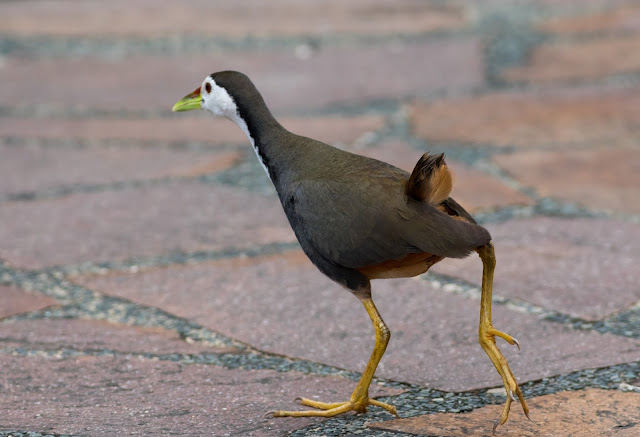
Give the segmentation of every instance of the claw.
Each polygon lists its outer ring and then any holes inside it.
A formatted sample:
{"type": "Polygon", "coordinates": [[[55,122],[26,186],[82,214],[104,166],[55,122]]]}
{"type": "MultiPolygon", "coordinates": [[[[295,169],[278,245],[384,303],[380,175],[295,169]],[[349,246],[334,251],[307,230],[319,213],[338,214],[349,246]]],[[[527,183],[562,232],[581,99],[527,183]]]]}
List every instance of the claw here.
{"type": "Polygon", "coordinates": [[[302,401],[302,397],[296,397],[294,400],[294,402],[300,402],[302,401]]]}
{"type": "Polygon", "coordinates": [[[263,418],[267,419],[275,417],[275,415],[276,411],[274,410],[270,411],[268,411],[264,414],[263,418]]]}
{"type": "Polygon", "coordinates": [[[520,344],[519,343],[516,338],[512,338],[519,351],[521,350],[520,344]]]}
{"type": "Polygon", "coordinates": [[[510,388],[509,393],[509,394],[512,400],[515,401],[517,400],[512,390],[510,388]]]}

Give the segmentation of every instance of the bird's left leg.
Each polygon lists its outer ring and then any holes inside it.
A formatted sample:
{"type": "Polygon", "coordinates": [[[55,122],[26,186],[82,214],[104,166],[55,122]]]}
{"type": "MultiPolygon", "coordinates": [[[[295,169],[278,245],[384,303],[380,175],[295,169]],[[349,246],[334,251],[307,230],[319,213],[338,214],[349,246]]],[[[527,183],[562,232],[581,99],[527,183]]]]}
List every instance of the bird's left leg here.
{"type": "Polygon", "coordinates": [[[361,297],[362,302],[373,323],[376,334],[376,340],[374,348],[368,363],[349,401],[343,402],[329,403],[319,402],[304,398],[298,399],[302,405],[315,408],[318,410],[294,411],[276,411],[272,413],[274,417],[282,417],[286,416],[299,417],[311,416],[330,417],[349,411],[353,411],[364,413],[369,405],[377,406],[385,409],[396,416],[398,416],[394,406],[369,398],[368,390],[374,375],[376,368],[386,349],[390,336],[389,330],[377,310],[370,296],[370,291],[365,297],[361,297]]]}
{"type": "Polygon", "coordinates": [[[502,338],[510,344],[520,347],[516,339],[509,335],[495,329],[492,324],[491,317],[493,276],[496,262],[493,244],[489,243],[476,249],[483,263],[482,291],[481,300],[481,307],[479,331],[479,341],[482,347],[490,358],[503,380],[507,394],[507,399],[500,419],[494,426],[494,432],[498,425],[504,424],[507,421],[512,400],[515,400],[514,392],[518,397],[525,414],[529,417],[527,406],[520,388],[505,358],[496,345],[495,337],[497,336],[502,338]]]}

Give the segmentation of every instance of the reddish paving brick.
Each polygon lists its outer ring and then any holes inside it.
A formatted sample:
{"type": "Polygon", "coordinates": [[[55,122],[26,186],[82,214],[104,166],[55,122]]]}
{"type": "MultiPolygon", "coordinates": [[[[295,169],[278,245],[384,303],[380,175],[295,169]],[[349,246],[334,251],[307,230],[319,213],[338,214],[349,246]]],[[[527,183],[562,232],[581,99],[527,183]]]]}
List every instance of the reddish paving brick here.
{"type": "MultiPolygon", "coordinates": [[[[528,197],[508,187],[496,179],[457,161],[447,159],[447,163],[451,169],[454,177],[454,188],[451,195],[469,211],[489,210],[504,206],[515,205],[527,205],[533,203],[528,197]]],[[[388,141],[374,147],[358,150],[357,152],[392,164],[409,172],[410,173],[423,152],[412,148],[402,141],[388,141]]],[[[432,153],[440,152],[435,148],[432,153]]]]}
{"type": "MultiPolygon", "coordinates": [[[[536,437],[541,436],[606,436],[629,437],[638,435],[635,426],[640,420],[640,393],[626,393],[589,388],[581,391],[565,392],[537,397],[527,401],[531,411],[532,420],[528,420],[520,410],[519,406],[514,403],[508,422],[498,428],[496,434],[503,436],[536,437]]],[[[474,410],[470,413],[425,415],[404,419],[398,419],[370,425],[375,428],[414,434],[435,435],[446,437],[471,436],[490,436],[494,421],[501,415],[502,405],[492,405],[474,410]]]]}
{"type": "Polygon", "coordinates": [[[590,208],[640,214],[640,150],[606,148],[602,149],[579,151],[562,151],[552,152],[536,151],[496,156],[494,160],[515,178],[525,185],[535,188],[539,194],[578,203],[590,208]]]}
{"type": "MultiPolygon", "coordinates": [[[[1,430],[36,430],[43,433],[106,436],[139,434],[150,435],[182,434],[205,435],[280,436],[320,420],[309,418],[264,418],[265,412],[280,408],[301,408],[291,401],[301,393],[314,394],[320,399],[347,399],[352,389],[351,383],[343,378],[310,376],[294,372],[231,370],[215,366],[179,364],[172,362],[120,357],[116,358],[88,357],[61,360],[36,357],[25,358],[1,355],[0,385],[4,388],[0,400],[1,430]]],[[[398,392],[380,387],[374,387],[376,395],[398,392]]]]}
{"type": "Polygon", "coordinates": [[[107,36],[167,37],[188,34],[231,37],[298,36],[302,35],[317,36],[362,33],[379,35],[404,33],[421,33],[459,28],[467,22],[462,8],[443,6],[436,2],[423,2],[412,0],[401,0],[393,2],[382,0],[359,0],[344,2],[338,0],[297,2],[293,0],[270,1],[268,5],[258,0],[249,0],[240,4],[232,0],[209,2],[202,0],[190,0],[157,8],[154,0],[114,0],[108,3],[88,0],[79,4],[73,1],[58,0],[54,1],[36,1],[29,7],[21,3],[5,3],[0,9],[0,28],[6,33],[22,36],[42,35],[94,37],[107,36]]]}
{"type": "MultiPolygon", "coordinates": [[[[187,318],[265,350],[294,357],[300,357],[362,372],[373,347],[375,337],[371,323],[361,304],[349,293],[320,274],[300,252],[292,252],[286,255],[255,259],[237,259],[189,266],[165,268],[136,274],[112,274],[104,276],[76,278],[78,282],[95,290],[145,304],[157,306],[168,312],[187,318]]],[[[391,341],[376,375],[452,391],[500,385],[501,380],[477,342],[479,302],[433,289],[423,280],[399,280],[373,281],[374,299],[391,331],[391,341]]],[[[602,366],[640,359],[640,341],[591,332],[570,330],[554,323],[541,321],[536,317],[511,311],[497,305],[494,309],[494,325],[517,337],[523,346],[522,353],[507,345],[501,346],[521,382],[579,369],[602,366]]]]}
{"type": "Polygon", "coordinates": [[[179,251],[218,250],[232,247],[239,248],[284,241],[294,241],[295,237],[277,200],[236,189],[192,182],[179,182],[168,185],[88,194],[75,194],[62,198],[28,202],[5,203],[0,210],[0,240],[2,244],[0,256],[17,266],[32,268],[71,263],[124,259],[139,256],[154,256],[179,251]],[[260,219],[256,220],[256,211],[260,211],[260,219]]]}
{"type": "Polygon", "coordinates": [[[53,349],[69,348],[85,350],[99,350],[108,349],[120,352],[164,354],[162,353],[232,353],[238,351],[231,347],[214,347],[198,343],[190,344],[186,342],[175,332],[159,328],[133,327],[108,323],[103,321],[66,319],[62,320],[40,319],[38,320],[20,320],[8,322],[1,324],[2,344],[6,347],[14,346],[53,349]]]}
{"type": "Polygon", "coordinates": [[[27,292],[14,287],[0,285],[0,319],[13,315],[23,313],[40,310],[42,309],[57,304],[55,300],[49,297],[27,292]]]}
{"type": "Polygon", "coordinates": [[[299,59],[292,51],[269,50],[216,53],[178,57],[140,56],[111,60],[89,58],[73,59],[69,58],[27,59],[7,57],[0,72],[0,80],[13,86],[0,88],[0,101],[20,106],[29,105],[42,105],[52,108],[88,108],[169,111],[176,101],[201,83],[204,77],[214,71],[231,69],[244,72],[252,78],[272,109],[312,108],[332,104],[352,104],[377,99],[394,98],[439,90],[451,90],[481,85],[483,81],[483,71],[481,46],[477,40],[460,38],[455,40],[418,43],[392,43],[363,47],[326,47],[308,60],[299,59]],[[42,82],[42,77],[48,77],[47,86],[33,86],[42,82]]]}
{"type": "Polygon", "coordinates": [[[536,93],[509,92],[490,94],[473,98],[458,98],[441,100],[429,103],[417,103],[412,107],[411,120],[415,134],[432,142],[461,142],[470,144],[527,147],[559,147],[593,145],[638,145],[637,139],[640,134],[640,112],[636,110],[640,102],[640,86],[603,91],[591,88],[572,90],[554,88],[536,93]]]}
{"type": "MultiPolygon", "coordinates": [[[[640,261],[640,225],[611,220],[543,218],[508,221],[500,224],[487,225],[495,244],[497,261],[494,290],[495,294],[519,299],[539,305],[552,310],[589,320],[597,320],[631,305],[640,299],[638,284],[637,266],[640,261]]],[[[436,264],[434,271],[461,278],[479,286],[481,274],[481,268],[473,257],[436,264]]]]}
{"type": "Polygon", "coordinates": [[[599,79],[616,74],[631,73],[640,71],[640,38],[636,36],[627,36],[591,41],[550,43],[536,48],[526,65],[509,68],[502,73],[503,78],[510,81],[525,82],[549,82],[565,80],[580,80],[599,79]]]}
{"type": "Polygon", "coordinates": [[[213,150],[171,150],[159,148],[89,147],[83,148],[49,147],[34,145],[16,147],[0,145],[0,154],[3,158],[0,162],[0,193],[6,194],[42,190],[77,184],[92,184],[109,183],[133,180],[156,179],[166,177],[193,177],[230,168],[242,158],[243,154],[237,151],[222,152],[213,150]]]}
{"type": "Polygon", "coordinates": [[[560,34],[598,33],[617,32],[636,32],[640,31],[640,7],[632,2],[620,2],[623,4],[616,8],[612,8],[596,13],[577,16],[563,17],[556,17],[548,20],[540,24],[539,27],[543,31],[560,34]]]}
{"type": "MultiPolygon", "coordinates": [[[[248,143],[246,137],[239,128],[227,120],[216,118],[203,112],[196,117],[193,112],[186,115],[178,115],[165,119],[119,119],[75,120],[53,119],[0,118],[0,132],[5,136],[46,139],[110,140],[134,140],[148,142],[157,142],[162,144],[180,142],[199,142],[220,145],[248,143]]],[[[376,131],[384,126],[384,118],[374,115],[357,116],[287,117],[278,118],[282,125],[293,132],[305,136],[315,138],[328,143],[351,143],[367,132],[376,131]]]]}

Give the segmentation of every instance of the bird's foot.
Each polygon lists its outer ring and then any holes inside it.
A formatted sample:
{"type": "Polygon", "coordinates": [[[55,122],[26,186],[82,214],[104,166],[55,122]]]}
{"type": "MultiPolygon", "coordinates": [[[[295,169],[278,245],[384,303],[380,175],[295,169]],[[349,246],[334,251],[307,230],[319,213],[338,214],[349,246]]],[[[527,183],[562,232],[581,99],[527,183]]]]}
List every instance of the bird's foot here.
{"type": "Polygon", "coordinates": [[[273,411],[266,414],[273,414],[273,417],[330,417],[350,411],[355,411],[359,413],[365,413],[369,405],[380,407],[385,409],[392,414],[399,418],[395,407],[389,404],[366,397],[365,398],[343,402],[331,403],[320,402],[304,398],[297,398],[301,405],[308,406],[317,410],[293,411],[273,411]]]}
{"type": "Polygon", "coordinates": [[[521,390],[510,368],[506,359],[497,347],[495,339],[496,336],[500,337],[512,345],[516,345],[520,350],[520,346],[516,339],[509,335],[495,329],[490,326],[480,328],[480,343],[483,348],[492,361],[496,369],[502,378],[506,389],[507,399],[500,418],[495,424],[493,430],[495,434],[496,427],[503,424],[507,421],[512,401],[519,400],[525,414],[529,418],[529,410],[521,390]]]}

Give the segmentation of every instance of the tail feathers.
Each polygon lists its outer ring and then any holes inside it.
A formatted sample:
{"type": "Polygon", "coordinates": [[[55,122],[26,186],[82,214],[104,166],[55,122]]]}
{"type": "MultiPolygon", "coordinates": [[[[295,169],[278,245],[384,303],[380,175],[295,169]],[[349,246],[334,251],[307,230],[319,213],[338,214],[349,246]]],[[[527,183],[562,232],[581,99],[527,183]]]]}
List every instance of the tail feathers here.
{"type": "Polygon", "coordinates": [[[406,189],[407,195],[421,202],[437,205],[447,199],[452,189],[452,177],[444,158],[444,154],[432,155],[425,153],[417,163],[407,182],[406,189]]]}

